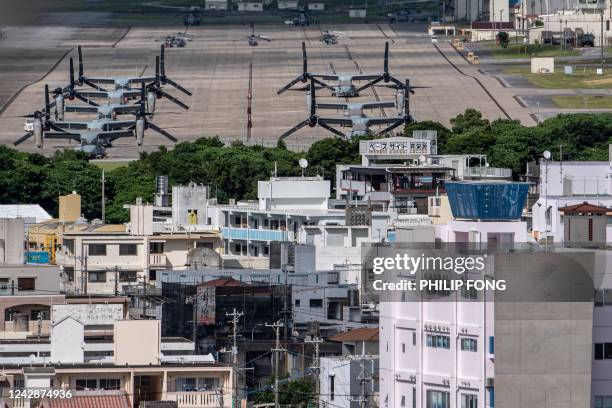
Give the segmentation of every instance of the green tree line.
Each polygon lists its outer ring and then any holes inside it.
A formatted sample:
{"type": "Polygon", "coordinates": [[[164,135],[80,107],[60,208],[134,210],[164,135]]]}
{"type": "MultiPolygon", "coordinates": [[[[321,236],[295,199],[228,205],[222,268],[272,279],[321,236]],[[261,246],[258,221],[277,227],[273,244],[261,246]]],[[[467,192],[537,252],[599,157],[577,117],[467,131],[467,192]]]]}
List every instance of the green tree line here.
{"type": "MultiPolygon", "coordinates": [[[[210,186],[211,195],[226,203],[229,198],[244,199],[257,199],[257,180],[267,179],[276,168],[277,176],[294,176],[302,173],[297,161],[304,157],[310,162],[305,174],[323,176],[334,184],[336,164],[359,163],[359,138],[348,140],[329,138],[316,142],[305,152],[292,152],[281,143],[275,147],[249,146],[236,142],[226,146],[216,137],[177,144],[173,150],[162,148],[152,153],[143,153],[138,160],[106,172],[106,218],[108,222],[125,222],[129,216],[122,205],[134,202],[137,197],[142,197],[145,202],[152,202],[156,175],[168,175],[171,185],[185,184],[192,181],[210,186]]],[[[608,144],[612,143],[612,114],[582,114],[562,115],[547,120],[538,126],[526,127],[515,121],[505,120],[487,121],[479,112],[470,109],[452,119],[450,129],[436,122],[418,122],[406,127],[406,134],[410,136],[413,130],[432,129],[438,131],[438,154],[487,154],[491,166],[511,168],[516,177],[524,171],[526,162],[539,158],[544,150],[552,151],[554,160],[558,160],[559,145],[562,145],[563,160],[608,160],[608,144]]],[[[88,161],[87,155],[69,150],[59,151],[52,157],[20,152],[0,145],[0,204],[37,203],[53,215],[57,215],[58,197],[76,190],[82,197],[82,212],[87,219],[100,217],[101,187],[101,169],[88,161]]]]}

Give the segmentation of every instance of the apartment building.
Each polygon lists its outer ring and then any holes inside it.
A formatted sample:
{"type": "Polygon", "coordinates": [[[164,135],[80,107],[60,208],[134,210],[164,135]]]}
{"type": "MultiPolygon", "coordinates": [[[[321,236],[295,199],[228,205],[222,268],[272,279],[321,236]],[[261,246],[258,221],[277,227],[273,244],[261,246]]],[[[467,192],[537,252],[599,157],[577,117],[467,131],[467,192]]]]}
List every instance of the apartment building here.
{"type": "MultiPolygon", "coordinates": [[[[452,407],[489,408],[495,406],[495,332],[493,299],[481,298],[477,300],[471,292],[452,293],[440,293],[441,298],[451,296],[445,301],[425,301],[381,302],[380,307],[380,407],[391,407],[448,408],[452,407]]],[[[481,248],[493,247],[527,241],[527,224],[520,220],[528,189],[527,183],[468,181],[462,182],[447,182],[445,186],[453,218],[447,223],[419,227],[430,232],[412,235],[413,242],[471,243],[481,248]]],[[[403,239],[411,235],[402,235],[403,239]]]]}
{"type": "Polygon", "coordinates": [[[427,214],[428,198],[437,194],[445,194],[445,181],[456,180],[510,180],[512,176],[511,169],[489,167],[486,155],[437,155],[437,135],[435,131],[415,131],[412,137],[395,137],[360,142],[360,152],[362,159],[361,165],[336,165],[336,200],[347,200],[353,205],[365,205],[384,211],[392,211],[400,214],[427,214]]]}
{"type": "Polygon", "coordinates": [[[328,340],[342,344],[342,356],[326,356],[321,358],[319,377],[320,391],[319,405],[323,406],[349,408],[358,408],[362,406],[362,402],[369,406],[378,406],[379,400],[378,390],[379,392],[378,328],[361,328],[337,334],[328,340]]]}
{"type": "MultiPolygon", "coordinates": [[[[612,155],[608,161],[577,162],[569,161],[556,161],[541,159],[539,165],[540,174],[539,181],[539,198],[531,209],[533,216],[533,235],[536,240],[551,243],[561,243],[564,239],[563,234],[564,230],[560,208],[588,202],[594,205],[612,208],[612,155]]],[[[612,232],[609,236],[612,240],[612,232]]]]}
{"type": "MultiPolygon", "coordinates": [[[[75,298],[55,297],[46,301],[50,304],[49,314],[36,331],[23,331],[17,326],[6,323],[0,342],[0,364],[3,368],[3,374],[12,377],[15,388],[34,386],[41,388],[59,388],[75,390],[77,397],[117,397],[129,401],[129,406],[138,407],[142,401],[177,401],[179,407],[231,407],[231,384],[232,368],[216,363],[212,355],[194,355],[194,343],[183,338],[161,336],[161,322],[157,320],[127,320],[129,299],[120,297],[91,297],[75,298]]],[[[30,407],[28,400],[17,400],[14,407],[30,407]]]]}

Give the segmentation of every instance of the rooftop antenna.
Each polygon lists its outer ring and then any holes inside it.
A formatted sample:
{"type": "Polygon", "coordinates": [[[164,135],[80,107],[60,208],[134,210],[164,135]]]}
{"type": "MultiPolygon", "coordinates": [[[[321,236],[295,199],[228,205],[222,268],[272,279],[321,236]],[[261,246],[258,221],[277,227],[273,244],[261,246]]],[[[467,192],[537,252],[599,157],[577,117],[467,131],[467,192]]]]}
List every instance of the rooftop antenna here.
{"type": "Polygon", "coordinates": [[[304,177],[304,172],[308,165],[308,161],[305,158],[301,158],[299,161],[299,166],[301,167],[302,177],[304,177]]]}

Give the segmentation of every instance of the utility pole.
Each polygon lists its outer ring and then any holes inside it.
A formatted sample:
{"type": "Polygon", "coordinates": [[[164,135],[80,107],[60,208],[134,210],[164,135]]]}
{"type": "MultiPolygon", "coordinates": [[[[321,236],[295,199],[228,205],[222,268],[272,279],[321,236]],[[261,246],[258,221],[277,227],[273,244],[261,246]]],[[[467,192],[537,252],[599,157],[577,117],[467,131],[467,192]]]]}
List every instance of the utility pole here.
{"type": "Polygon", "coordinates": [[[276,340],[275,342],[275,346],[272,350],[274,358],[275,381],[274,388],[274,407],[279,408],[279,383],[278,379],[279,375],[279,353],[286,350],[281,348],[280,343],[280,330],[284,325],[280,320],[273,324],[266,324],[266,327],[271,327],[275,332],[275,336],[276,340]]]}
{"type": "Polygon", "coordinates": [[[103,168],[102,170],[102,175],[101,182],[102,180],[101,197],[101,216],[102,224],[105,224],[105,172],[103,168]]]}
{"type": "Polygon", "coordinates": [[[119,270],[118,266],[115,266],[114,269],[114,295],[117,296],[118,296],[118,288],[119,274],[119,270]]]}
{"type": "Polygon", "coordinates": [[[604,64],[604,10],[605,4],[601,4],[600,23],[600,52],[601,64],[602,74],[603,76],[604,64]]]}
{"type": "Polygon", "coordinates": [[[358,378],[360,381],[361,388],[359,400],[360,404],[360,408],[367,408],[367,404],[368,400],[367,396],[366,383],[372,380],[372,377],[367,376],[365,362],[366,364],[365,351],[365,340],[362,343],[362,351],[360,364],[361,368],[360,374],[358,378]]]}
{"type": "Polygon", "coordinates": [[[243,312],[237,312],[234,307],[232,313],[226,313],[226,316],[233,317],[231,321],[233,325],[233,343],[232,352],[234,372],[233,375],[233,407],[237,407],[238,401],[237,372],[238,372],[237,368],[238,364],[237,359],[238,359],[237,336],[237,325],[241,316],[243,316],[243,312]]]}
{"type": "Polygon", "coordinates": [[[315,348],[315,358],[311,368],[314,369],[316,378],[315,379],[315,408],[319,407],[320,395],[320,383],[319,379],[320,375],[320,344],[323,343],[323,339],[322,339],[317,335],[316,337],[306,340],[305,339],[305,343],[310,343],[314,344],[315,348]]]}

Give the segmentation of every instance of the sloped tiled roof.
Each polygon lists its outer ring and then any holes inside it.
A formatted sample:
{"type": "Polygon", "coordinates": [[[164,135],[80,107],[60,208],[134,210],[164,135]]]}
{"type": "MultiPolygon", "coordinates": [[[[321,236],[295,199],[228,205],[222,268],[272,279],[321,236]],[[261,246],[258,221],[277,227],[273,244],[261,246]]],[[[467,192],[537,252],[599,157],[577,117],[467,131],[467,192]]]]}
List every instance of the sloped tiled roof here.
{"type": "Polygon", "coordinates": [[[330,341],[339,342],[369,341],[379,341],[379,333],[378,328],[358,328],[353,330],[352,330],[338,334],[329,338],[330,341]]]}
{"type": "Polygon", "coordinates": [[[89,395],[75,395],[71,398],[57,398],[45,399],[39,404],[39,408],[131,408],[126,394],[122,394],[118,393],[114,394],[103,394],[97,395],[93,393],[89,395]]]}
{"type": "Polygon", "coordinates": [[[591,204],[585,201],[585,202],[578,204],[559,208],[559,211],[565,214],[605,214],[608,212],[612,212],[612,209],[608,209],[607,207],[599,206],[591,204]]]}

